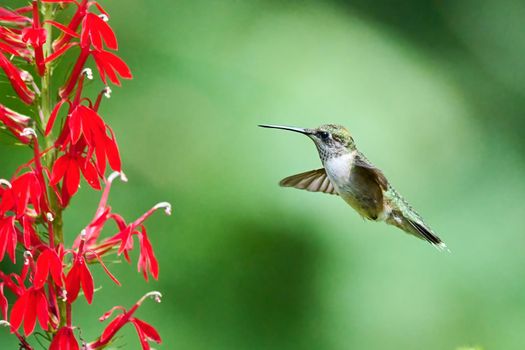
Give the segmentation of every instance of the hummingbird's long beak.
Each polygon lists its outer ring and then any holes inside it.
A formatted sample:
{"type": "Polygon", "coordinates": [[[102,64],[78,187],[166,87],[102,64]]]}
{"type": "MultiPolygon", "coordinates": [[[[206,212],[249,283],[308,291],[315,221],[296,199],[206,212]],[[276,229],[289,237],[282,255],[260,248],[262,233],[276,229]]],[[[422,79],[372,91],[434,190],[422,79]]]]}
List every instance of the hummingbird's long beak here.
{"type": "Polygon", "coordinates": [[[301,133],[306,135],[310,135],[312,133],[309,129],[293,127],[284,126],[276,125],[262,124],[257,125],[260,127],[266,128],[270,128],[286,130],[301,133]]]}

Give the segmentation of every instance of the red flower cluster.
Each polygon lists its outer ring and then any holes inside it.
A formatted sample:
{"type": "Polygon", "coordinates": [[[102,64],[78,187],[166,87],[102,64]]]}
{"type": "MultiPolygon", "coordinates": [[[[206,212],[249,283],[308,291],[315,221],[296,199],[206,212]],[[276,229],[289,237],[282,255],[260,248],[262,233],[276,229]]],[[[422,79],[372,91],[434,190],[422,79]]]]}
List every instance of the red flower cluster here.
{"type": "MultiPolygon", "coordinates": [[[[80,349],[72,316],[73,305],[81,293],[90,305],[93,301],[95,289],[91,270],[99,265],[113,282],[121,284],[104,263],[104,257],[109,254],[122,255],[130,263],[130,252],[138,241],[139,256],[137,267],[147,281],[149,275],[157,279],[159,272],[158,263],[143,222],[158,209],[162,208],[170,215],[170,204],[162,201],[133,222],[128,222],[109,208],[108,199],[112,182],[118,177],[126,181],[121,168],[121,158],[114,133],[101,116],[99,109],[103,97],[109,97],[111,89],[106,85],[94,99],[84,96],[83,89],[85,79],[92,79],[92,71],[85,66],[89,59],[93,61],[104,85],[109,82],[120,86],[122,79],[130,79],[132,75],[126,63],[114,53],[118,48],[117,38],[108,23],[109,16],[97,2],[84,0],[35,0],[28,6],[13,10],[0,7],[0,66],[20,101],[31,107],[37,114],[31,118],[0,103],[0,128],[12,135],[17,143],[32,148],[33,158],[18,168],[10,180],[0,179],[0,261],[6,258],[21,266],[18,273],[0,273],[0,310],[3,321],[18,338],[22,349],[33,349],[29,337],[38,326],[50,336],[49,349],[80,349]],[[93,219],[77,237],[72,247],[65,246],[62,213],[78,190],[82,177],[94,190],[102,190],[101,199],[93,219]],[[78,50],[75,62],[68,77],[57,91],[50,91],[53,71],[65,54],[71,50],[78,50]],[[70,5],[76,8],[68,23],[58,23],[53,16],[70,5]],[[115,222],[117,229],[112,235],[102,237],[102,230],[108,221],[115,222]],[[115,172],[106,177],[108,166],[115,172]],[[24,252],[22,257],[17,257],[17,249],[24,252]],[[40,144],[45,144],[47,148],[41,151],[40,144]]],[[[118,305],[101,317],[101,321],[109,318],[115,309],[123,312],[112,320],[97,340],[81,343],[83,349],[102,349],[112,342],[117,332],[128,322],[134,325],[143,349],[149,349],[149,341],[161,343],[161,337],[151,325],[132,316],[148,295],[160,301],[160,293],[152,292],[143,297],[129,311],[118,305]]]]}

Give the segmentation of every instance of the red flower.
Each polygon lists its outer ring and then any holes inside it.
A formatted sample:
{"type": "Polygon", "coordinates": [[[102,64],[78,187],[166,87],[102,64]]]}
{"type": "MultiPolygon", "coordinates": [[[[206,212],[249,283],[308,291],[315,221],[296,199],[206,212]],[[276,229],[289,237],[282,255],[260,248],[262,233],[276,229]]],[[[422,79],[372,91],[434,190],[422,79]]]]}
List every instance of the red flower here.
{"type": "Polygon", "coordinates": [[[103,18],[107,19],[107,15],[98,16],[92,13],[87,13],[84,19],[82,29],[81,40],[80,38],[81,47],[85,48],[90,46],[91,43],[96,50],[103,51],[103,41],[107,47],[114,50],[118,49],[117,39],[113,31],[103,18]]]}
{"type": "Polygon", "coordinates": [[[143,225],[141,228],[141,234],[139,235],[140,253],[137,265],[138,267],[138,271],[143,273],[145,280],[148,280],[148,271],[157,280],[159,272],[159,267],[158,262],[156,258],[151,244],[147,236],[146,230],[143,225]]]}
{"type": "Polygon", "coordinates": [[[33,92],[28,88],[21,76],[20,70],[15,66],[0,52],[0,66],[4,71],[12,86],[23,102],[29,105],[33,102],[35,96],[33,92]]]}
{"type": "Polygon", "coordinates": [[[0,205],[0,214],[4,214],[9,211],[14,211],[17,217],[18,218],[22,217],[28,210],[33,209],[32,213],[40,213],[43,199],[43,194],[42,185],[36,173],[32,170],[15,178],[12,182],[10,187],[4,191],[0,205]],[[28,204],[32,204],[32,208],[29,208],[28,204]]]}
{"type": "Polygon", "coordinates": [[[78,342],[75,338],[72,327],[61,327],[55,335],[50,345],[49,350],[79,350],[78,342]]]}
{"type": "Polygon", "coordinates": [[[45,248],[43,252],[39,256],[36,265],[36,270],[33,279],[33,284],[35,288],[42,288],[47,281],[48,276],[50,273],[54,282],[57,286],[62,287],[62,262],[60,258],[57,253],[53,249],[45,248]]]}
{"type": "Polygon", "coordinates": [[[119,76],[125,79],[131,79],[132,75],[130,70],[126,63],[116,55],[110,52],[101,50],[99,51],[91,51],[101,78],[106,85],[107,83],[106,76],[108,76],[111,82],[118,86],[122,85],[118,77],[119,76]]]}
{"type": "Polygon", "coordinates": [[[33,22],[32,27],[24,28],[22,39],[25,43],[29,43],[34,49],[35,61],[38,69],[38,73],[42,76],[45,71],[45,64],[43,50],[43,46],[46,40],[47,33],[45,29],[41,27],[39,15],[38,2],[35,0],[33,0],[32,4],[33,14],[33,22]]]}
{"type": "Polygon", "coordinates": [[[64,32],[53,44],[53,48],[55,51],[59,50],[69,43],[72,38],[69,32],[76,32],[78,28],[86,14],[89,6],[88,0],[82,0],[79,4],[75,1],[71,0],[67,1],[63,1],[43,0],[43,2],[75,2],[77,5],[77,11],[76,11],[67,27],[69,30],[68,32],[64,32]]]}
{"type": "Polygon", "coordinates": [[[66,287],[68,299],[68,303],[72,303],[77,297],[81,287],[84,292],[84,294],[89,304],[91,304],[93,296],[94,290],[93,278],[87,266],[87,255],[94,256],[101,265],[108,276],[118,285],[120,285],[120,283],[109,271],[96,252],[89,250],[85,250],[85,242],[86,234],[83,230],[79,238],[81,238],[78,250],[74,255],[73,265],[66,278],[66,287]]]}
{"type": "Polygon", "coordinates": [[[10,321],[12,329],[16,331],[24,321],[24,331],[26,335],[29,335],[33,332],[36,322],[37,317],[41,327],[47,331],[49,318],[48,311],[48,305],[45,293],[42,288],[38,289],[32,287],[24,291],[12,307],[10,321]]]}
{"type": "Polygon", "coordinates": [[[155,256],[150,242],[147,236],[145,227],[143,226],[143,222],[157,210],[163,208],[166,214],[171,215],[171,205],[166,202],[160,202],[132,223],[123,227],[124,223],[120,222],[120,227],[121,231],[106,240],[101,244],[101,248],[105,248],[119,244],[118,254],[124,253],[124,255],[129,262],[129,257],[128,253],[133,247],[133,236],[135,235],[139,236],[140,252],[137,268],[139,272],[142,271],[145,279],[148,280],[148,273],[152,275],[157,280],[159,271],[157,260],[155,256]]]}
{"type": "Polygon", "coordinates": [[[22,25],[31,22],[31,19],[27,17],[20,15],[19,13],[8,10],[2,7],[0,7],[0,21],[3,22],[7,22],[13,24],[22,25]]]}
{"type": "Polygon", "coordinates": [[[84,256],[81,254],[76,254],[73,265],[66,278],[66,286],[68,302],[71,303],[75,301],[78,295],[81,286],[88,303],[91,304],[93,296],[94,290],[94,285],[93,278],[87,266],[84,256]]]}
{"type": "Polygon", "coordinates": [[[103,347],[109,343],[116,334],[125,324],[130,323],[134,325],[140,340],[143,350],[149,350],[150,348],[148,341],[153,341],[160,344],[162,341],[160,336],[153,326],[139,319],[132,317],[134,313],[146,298],[152,297],[159,303],[161,295],[159,292],[150,292],[144,296],[128,311],[121,306],[116,306],[100,317],[100,321],[103,321],[109,318],[115,310],[123,310],[122,314],[118,315],[107,325],[100,338],[100,339],[92,343],[88,344],[88,349],[95,349],[103,347]]]}
{"type": "Polygon", "coordinates": [[[84,177],[90,186],[97,190],[101,189],[97,171],[96,169],[90,160],[80,155],[76,155],[68,153],[57,159],[52,169],[50,185],[54,186],[63,179],[63,195],[65,193],[65,198],[69,198],[77,192],[80,181],[80,173],[81,171],[84,177]]]}
{"type": "Polygon", "coordinates": [[[0,104],[0,120],[11,133],[19,140],[24,143],[28,143],[30,139],[26,136],[21,136],[22,131],[29,125],[31,118],[16,112],[0,104]]]}
{"type": "Polygon", "coordinates": [[[16,56],[20,56],[26,59],[30,56],[30,52],[27,48],[27,44],[22,41],[22,34],[21,30],[12,28],[4,27],[0,26],[0,51],[16,56]]]}

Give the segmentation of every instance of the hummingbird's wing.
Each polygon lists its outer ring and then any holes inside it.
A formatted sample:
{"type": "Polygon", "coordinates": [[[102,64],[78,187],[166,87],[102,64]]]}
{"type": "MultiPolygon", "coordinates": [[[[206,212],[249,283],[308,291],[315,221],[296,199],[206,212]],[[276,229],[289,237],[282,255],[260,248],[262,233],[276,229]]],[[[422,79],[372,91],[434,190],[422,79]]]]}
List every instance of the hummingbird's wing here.
{"type": "Polygon", "coordinates": [[[372,220],[376,220],[380,216],[384,209],[384,193],[389,187],[387,179],[380,170],[371,164],[361,153],[357,153],[354,158],[350,174],[351,180],[352,195],[357,203],[355,209],[362,215],[372,220]]]}
{"type": "Polygon", "coordinates": [[[334,187],[328,178],[324,168],[314,170],[290,176],[280,181],[279,185],[283,187],[293,187],[299,189],[304,189],[308,191],[315,192],[322,192],[330,194],[337,194],[334,187]]]}

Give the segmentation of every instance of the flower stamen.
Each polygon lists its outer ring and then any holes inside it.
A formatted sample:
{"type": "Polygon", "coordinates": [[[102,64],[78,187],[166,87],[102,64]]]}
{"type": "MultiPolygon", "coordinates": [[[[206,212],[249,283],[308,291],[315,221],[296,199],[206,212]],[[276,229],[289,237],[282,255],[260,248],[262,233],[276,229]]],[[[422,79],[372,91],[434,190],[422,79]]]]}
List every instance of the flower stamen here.
{"type": "Polygon", "coordinates": [[[111,99],[111,95],[112,91],[110,87],[108,86],[107,86],[103,89],[103,93],[105,97],[109,99],[110,97],[111,99]]]}
{"type": "Polygon", "coordinates": [[[155,210],[163,208],[167,216],[172,214],[172,208],[170,203],[168,202],[159,202],[161,203],[157,203],[153,208],[155,210]]]}
{"type": "Polygon", "coordinates": [[[4,179],[0,179],[0,185],[3,185],[9,188],[12,188],[12,186],[10,182],[8,180],[4,179]]]}
{"type": "Polygon", "coordinates": [[[31,136],[31,135],[35,137],[36,138],[37,136],[36,131],[32,128],[24,128],[22,132],[21,131],[20,136],[27,137],[31,136]]]}
{"type": "Polygon", "coordinates": [[[93,73],[91,68],[85,68],[83,69],[81,74],[83,74],[87,79],[92,80],[93,78],[93,73]]]}
{"type": "Polygon", "coordinates": [[[146,293],[137,303],[137,305],[141,305],[145,299],[150,298],[154,300],[158,303],[162,302],[161,301],[162,295],[159,291],[153,291],[146,293]]]}

